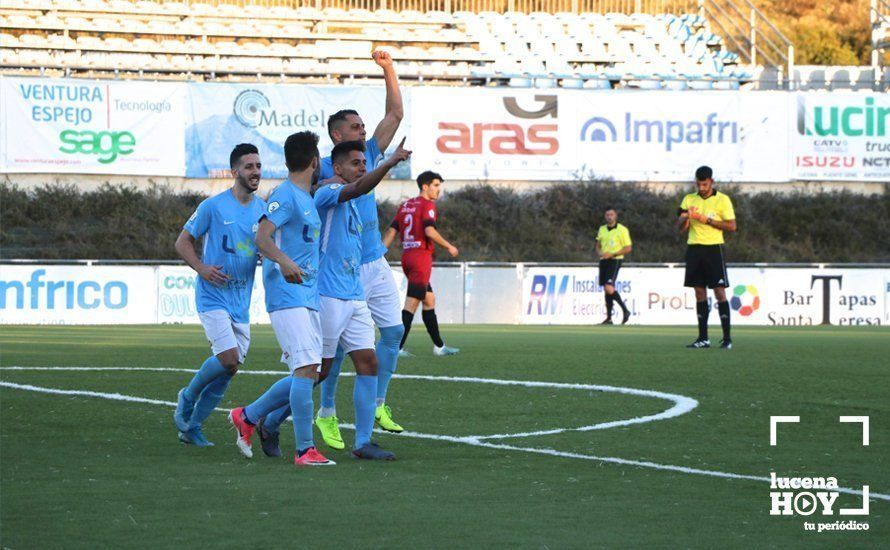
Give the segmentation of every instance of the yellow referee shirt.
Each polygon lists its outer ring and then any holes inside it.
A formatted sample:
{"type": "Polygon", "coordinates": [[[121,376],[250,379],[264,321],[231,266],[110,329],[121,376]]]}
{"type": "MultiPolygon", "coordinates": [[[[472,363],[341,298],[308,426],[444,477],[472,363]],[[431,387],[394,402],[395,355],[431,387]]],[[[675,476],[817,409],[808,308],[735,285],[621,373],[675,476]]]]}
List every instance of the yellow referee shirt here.
{"type": "MultiPolygon", "coordinates": [[[[725,194],[714,190],[711,196],[704,200],[698,193],[687,194],[683,199],[680,208],[691,213],[693,209],[700,214],[717,221],[727,221],[736,219],[730,198],[725,194]]],[[[689,234],[687,244],[707,245],[724,244],[723,231],[705,223],[690,219],[689,234]]]]}
{"type": "MultiPolygon", "coordinates": [[[[600,226],[596,238],[599,243],[601,251],[606,253],[613,254],[628,246],[632,245],[630,234],[628,229],[618,222],[615,227],[611,229],[606,225],[600,226]]],[[[615,259],[624,259],[623,255],[619,256],[614,256],[615,259]]]]}

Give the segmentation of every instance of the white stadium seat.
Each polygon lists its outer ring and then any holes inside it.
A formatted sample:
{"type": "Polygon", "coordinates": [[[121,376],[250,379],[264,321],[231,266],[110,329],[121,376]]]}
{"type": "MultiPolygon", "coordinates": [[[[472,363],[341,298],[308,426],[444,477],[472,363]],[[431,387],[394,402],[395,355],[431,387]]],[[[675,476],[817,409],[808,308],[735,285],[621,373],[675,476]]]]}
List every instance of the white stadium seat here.
{"type": "MultiPolygon", "coordinates": [[[[401,75],[412,78],[475,79],[473,83],[497,83],[527,86],[577,88],[612,88],[610,80],[627,86],[651,89],[719,88],[736,89],[756,76],[757,71],[739,65],[739,55],[726,49],[726,42],[697,14],[525,12],[517,10],[504,13],[459,11],[455,12],[379,9],[340,3],[319,9],[313,6],[242,4],[237,0],[6,0],[1,18],[4,48],[23,45],[22,52],[4,50],[5,58],[34,63],[60,63],[63,48],[80,48],[84,55],[76,58],[77,64],[98,70],[136,70],[156,67],[164,72],[263,73],[314,74],[379,79],[379,68],[368,58],[372,47],[383,44],[398,61],[401,75]],[[38,18],[34,9],[50,10],[38,18]],[[62,33],[71,30],[71,39],[62,33]]],[[[856,70],[839,73],[825,84],[848,90],[869,79],[856,70]]]]}

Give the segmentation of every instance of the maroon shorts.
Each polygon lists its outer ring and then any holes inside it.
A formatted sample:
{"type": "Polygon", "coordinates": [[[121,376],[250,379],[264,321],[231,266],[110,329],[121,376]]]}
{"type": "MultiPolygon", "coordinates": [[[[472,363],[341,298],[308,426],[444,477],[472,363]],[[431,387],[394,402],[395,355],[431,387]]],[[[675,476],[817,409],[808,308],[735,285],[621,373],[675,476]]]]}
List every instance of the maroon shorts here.
{"type": "Polygon", "coordinates": [[[407,278],[410,285],[421,286],[425,287],[429,285],[431,275],[433,259],[431,252],[427,251],[419,252],[411,252],[403,253],[401,263],[404,273],[407,278]]]}

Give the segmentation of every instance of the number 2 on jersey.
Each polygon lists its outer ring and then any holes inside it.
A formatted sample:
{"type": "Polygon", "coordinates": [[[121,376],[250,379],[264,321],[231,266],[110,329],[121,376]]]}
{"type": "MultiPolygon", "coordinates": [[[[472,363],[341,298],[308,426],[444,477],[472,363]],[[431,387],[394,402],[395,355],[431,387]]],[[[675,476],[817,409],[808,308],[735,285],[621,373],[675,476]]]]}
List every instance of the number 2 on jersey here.
{"type": "Polygon", "coordinates": [[[404,236],[403,240],[406,242],[413,242],[412,228],[413,230],[413,216],[409,214],[405,216],[405,223],[404,236]]]}

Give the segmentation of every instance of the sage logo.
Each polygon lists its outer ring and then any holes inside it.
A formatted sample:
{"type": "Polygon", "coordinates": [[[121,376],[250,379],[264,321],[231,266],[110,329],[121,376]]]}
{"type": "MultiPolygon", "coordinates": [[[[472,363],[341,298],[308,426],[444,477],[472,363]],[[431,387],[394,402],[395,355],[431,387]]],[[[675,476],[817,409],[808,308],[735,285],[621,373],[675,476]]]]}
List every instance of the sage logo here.
{"type": "Polygon", "coordinates": [[[239,93],[234,102],[233,107],[233,114],[242,125],[250,128],[254,128],[258,126],[260,122],[260,117],[263,110],[269,109],[271,105],[268,99],[260,90],[248,89],[239,93]]]}
{"type": "Polygon", "coordinates": [[[865,97],[864,100],[858,98],[843,106],[831,105],[808,105],[806,96],[799,96],[797,102],[797,130],[799,134],[808,136],[855,137],[863,136],[868,137],[885,137],[887,133],[888,117],[890,117],[890,107],[884,107],[876,106],[874,97],[865,97]]]}
{"type": "Polygon", "coordinates": [[[104,164],[109,164],[117,160],[119,155],[128,155],[133,153],[136,142],[135,136],[130,131],[98,131],[84,130],[80,131],[68,129],[59,133],[59,138],[63,145],[58,149],[65,154],[99,155],[98,162],[104,164]]]}

